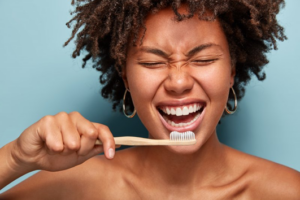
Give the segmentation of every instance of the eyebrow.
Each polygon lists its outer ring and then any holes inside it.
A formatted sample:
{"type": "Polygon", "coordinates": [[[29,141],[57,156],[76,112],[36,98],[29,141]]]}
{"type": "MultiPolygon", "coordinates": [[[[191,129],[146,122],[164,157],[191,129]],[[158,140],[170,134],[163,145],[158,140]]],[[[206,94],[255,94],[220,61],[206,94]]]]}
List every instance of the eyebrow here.
{"type": "Polygon", "coordinates": [[[150,47],[142,47],[140,50],[144,52],[150,53],[166,58],[170,57],[168,56],[170,55],[165,52],[159,49],[150,47]]]}
{"type": "Polygon", "coordinates": [[[211,43],[206,43],[208,44],[204,44],[197,46],[191,50],[186,54],[184,54],[188,57],[191,57],[197,53],[203,50],[213,46],[219,46],[219,45],[211,43]]]}
{"type": "MultiPolygon", "coordinates": [[[[159,49],[150,47],[143,47],[139,49],[141,50],[140,51],[148,53],[151,53],[162,57],[167,58],[171,55],[159,49]]],[[[188,52],[188,53],[184,56],[191,57],[197,53],[207,48],[214,46],[219,46],[219,45],[212,43],[206,43],[208,44],[203,44],[195,47],[188,52]]]]}

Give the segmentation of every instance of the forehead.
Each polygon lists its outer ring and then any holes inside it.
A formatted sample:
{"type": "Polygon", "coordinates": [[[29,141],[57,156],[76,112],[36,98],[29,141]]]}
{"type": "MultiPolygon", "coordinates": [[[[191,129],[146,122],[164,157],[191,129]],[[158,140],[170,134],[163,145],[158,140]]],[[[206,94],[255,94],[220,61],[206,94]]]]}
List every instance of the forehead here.
{"type": "MultiPolygon", "coordinates": [[[[150,14],[145,20],[146,31],[142,41],[142,45],[137,47],[148,46],[154,46],[162,48],[166,48],[180,51],[189,49],[200,44],[207,43],[216,43],[222,47],[227,48],[227,41],[223,31],[218,20],[212,21],[208,21],[200,20],[197,15],[179,22],[175,20],[175,14],[171,8],[166,8],[154,14],[150,14]]],[[[181,7],[178,11],[182,14],[187,13],[185,7],[181,7]]]]}

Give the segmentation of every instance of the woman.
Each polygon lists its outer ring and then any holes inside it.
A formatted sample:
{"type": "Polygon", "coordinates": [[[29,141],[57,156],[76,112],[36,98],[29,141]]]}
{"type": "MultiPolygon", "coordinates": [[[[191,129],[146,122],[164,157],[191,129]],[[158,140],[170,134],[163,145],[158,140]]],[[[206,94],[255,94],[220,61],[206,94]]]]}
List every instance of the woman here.
{"type": "Polygon", "coordinates": [[[251,72],[263,80],[262,67],[268,62],[264,54],[269,49],[269,45],[276,45],[276,39],[286,39],[274,16],[278,12],[281,1],[268,3],[258,2],[209,1],[178,3],[147,1],[138,3],[127,1],[123,4],[118,1],[93,1],[83,5],[78,4],[75,18],[77,22],[72,36],[84,25],[76,40],[77,47],[73,56],[79,55],[80,51],[85,49],[89,52],[84,61],[93,59],[97,69],[103,72],[102,81],[104,83],[103,96],[112,99],[114,108],[120,105],[124,92],[127,93],[125,115],[130,116],[134,109],[149,132],[149,137],[156,139],[169,139],[170,131],[194,131],[197,143],[191,146],[135,147],[115,153],[115,146],[112,134],[106,126],[86,120],[78,113],[59,113],[54,116],[46,116],[25,130],[18,139],[1,148],[0,182],[2,187],[19,176],[37,169],[43,170],[12,189],[0,195],[2,199],[160,199],[300,199],[300,176],[298,172],[271,162],[239,152],[223,145],[217,140],[216,127],[225,111],[230,112],[235,110],[235,106],[227,106],[229,93],[232,100],[239,99],[243,96],[243,84],[249,81],[251,72]],[[179,113],[186,108],[196,108],[183,116],[179,113]],[[94,146],[97,137],[103,142],[103,146],[94,146]],[[104,151],[104,156],[94,156],[104,151]]]}

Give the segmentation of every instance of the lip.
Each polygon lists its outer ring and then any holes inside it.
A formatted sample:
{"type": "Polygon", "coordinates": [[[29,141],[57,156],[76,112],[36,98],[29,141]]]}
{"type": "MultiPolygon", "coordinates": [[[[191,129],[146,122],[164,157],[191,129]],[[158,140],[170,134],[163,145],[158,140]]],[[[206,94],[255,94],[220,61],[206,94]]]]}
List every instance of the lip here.
{"type": "Polygon", "coordinates": [[[204,101],[197,99],[199,100],[188,99],[190,100],[174,101],[162,102],[157,105],[157,108],[161,107],[162,106],[182,106],[194,103],[200,103],[204,107],[202,112],[198,118],[191,124],[187,126],[183,127],[175,127],[168,124],[159,112],[158,108],[157,110],[158,114],[160,119],[162,123],[165,127],[167,129],[170,131],[176,131],[180,132],[193,131],[201,124],[206,109],[206,105],[204,101]]]}

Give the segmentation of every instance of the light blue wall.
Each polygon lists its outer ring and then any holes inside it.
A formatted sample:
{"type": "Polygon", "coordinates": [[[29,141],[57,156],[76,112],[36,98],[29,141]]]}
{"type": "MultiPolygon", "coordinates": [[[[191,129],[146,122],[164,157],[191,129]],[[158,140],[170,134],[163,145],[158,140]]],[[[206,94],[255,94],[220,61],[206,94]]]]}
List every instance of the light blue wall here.
{"type": "Polygon", "coordinates": [[[261,82],[254,78],[248,86],[245,97],[239,104],[239,108],[237,113],[224,119],[218,129],[219,137],[221,141],[230,146],[243,151],[290,167],[300,171],[300,120],[299,116],[300,110],[299,104],[300,96],[300,91],[299,87],[300,83],[300,45],[300,29],[299,24],[300,20],[298,8],[300,7],[300,1],[296,0],[287,0],[286,5],[278,17],[279,21],[285,28],[288,40],[278,44],[278,50],[271,52],[268,56],[270,63],[266,66],[265,70],[267,77],[265,81],[261,82]]]}
{"type": "MultiPolygon", "coordinates": [[[[98,81],[99,73],[90,67],[81,70],[81,59],[73,60],[70,55],[74,47],[73,43],[64,49],[62,45],[72,32],[64,25],[70,18],[69,12],[72,8],[69,1],[54,0],[50,1],[30,0],[26,1],[8,0],[0,0],[0,129],[0,147],[13,140],[27,127],[46,115],[53,115],[62,111],[78,111],[89,120],[106,124],[110,127],[114,134],[131,135],[142,133],[146,137],[146,132],[136,116],[134,119],[127,119],[121,114],[112,112],[110,103],[102,99],[99,92],[101,87],[98,81]]],[[[267,79],[263,82],[259,82],[254,79],[248,87],[245,98],[239,104],[239,109],[237,113],[223,119],[218,131],[221,141],[233,147],[248,153],[255,155],[286,165],[300,171],[300,136],[298,99],[300,98],[299,85],[300,66],[299,61],[300,56],[299,17],[296,9],[300,7],[300,1],[290,0],[279,17],[279,21],[286,27],[286,33],[290,40],[279,44],[279,50],[269,54],[270,64],[266,67],[267,79]]]]}

